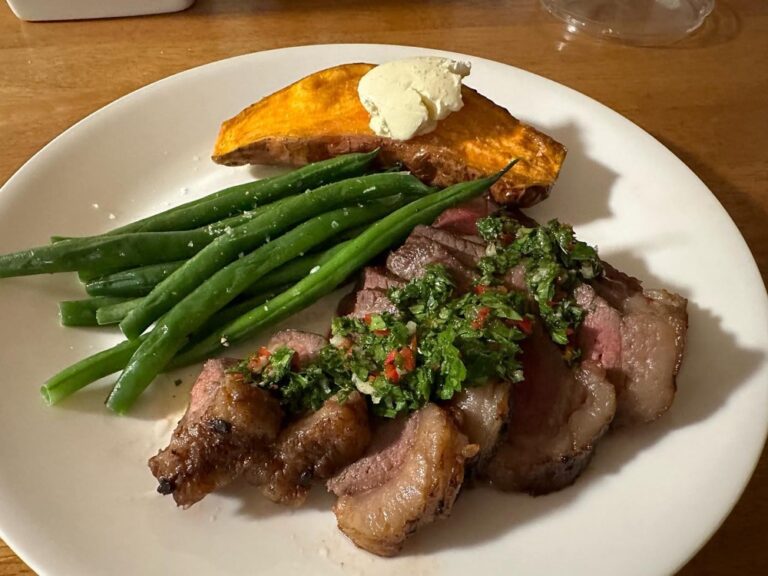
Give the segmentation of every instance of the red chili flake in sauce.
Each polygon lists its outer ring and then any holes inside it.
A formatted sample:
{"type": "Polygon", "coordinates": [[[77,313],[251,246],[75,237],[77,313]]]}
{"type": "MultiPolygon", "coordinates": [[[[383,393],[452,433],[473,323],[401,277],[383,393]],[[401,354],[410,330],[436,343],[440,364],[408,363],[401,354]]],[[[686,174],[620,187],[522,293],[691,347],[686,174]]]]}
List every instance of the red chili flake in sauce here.
{"type": "Polygon", "coordinates": [[[478,311],[477,315],[475,319],[472,323],[472,327],[475,329],[479,329],[483,328],[486,322],[491,310],[489,307],[481,307],[478,311]]]}
{"type": "Polygon", "coordinates": [[[394,364],[385,364],[384,369],[384,373],[387,380],[395,384],[399,382],[400,376],[399,372],[394,364]]]}
{"type": "Polygon", "coordinates": [[[402,362],[402,367],[404,370],[409,372],[415,370],[415,358],[413,353],[411,349],[407,347],[402,347],[399,353],[402,362]]]}
{"type": "Polygon", "coordinates": [[[258,373],[262,371],[269,361],[272,353],[265,347],[263,346],[259,348],[256,354],[251,355],[248,364],[248,368],[251,372],[258,373]]]}
{"type": "Polygon", "coordinates": [[[533,323],[530,317],[526,317],[520,320],[514,321],[514,325],[521,330],[524,334],[528,335],[532,334],[533,328],[533,323]]]}

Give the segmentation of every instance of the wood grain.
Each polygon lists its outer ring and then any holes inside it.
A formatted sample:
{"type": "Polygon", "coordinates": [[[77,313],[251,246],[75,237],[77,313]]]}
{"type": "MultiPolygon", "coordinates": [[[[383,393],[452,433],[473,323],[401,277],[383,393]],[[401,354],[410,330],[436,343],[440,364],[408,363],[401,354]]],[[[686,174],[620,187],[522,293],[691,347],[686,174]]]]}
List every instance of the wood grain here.
{"type": "MultiPolygon", "coordinates": [[[[463,0],[391,0],[375,3],[364,0],[199,0],[190,11],[173,15],[112,20],[30,24],[15,19],[4,3],[0,8],[0,134],[5,145],[0,148],[0,183],[4,181],[46,143],[84,116],[130,91],[184,69],[246,52],[303,44],[343,42],[367,42],[419,45],[468,53],[515,65],[561,82],[599,100],[639,124],[666,145],[702,178],[734,219],[755,256],[764,280],[768,277],[768,49],[768,4],[762,0],[718,0],[717,8],[702,32],[675,47],[643,49],[567,35],[560,24],[539,9],[537,1],[463,0]]],[[[768,514],[768,456],[764,453],[754,476],[737,507],[712,539],[680,573],[684,576],[768,575],[768,548],[765,544],[768,514]]],[[[0,576],[34,574],[0,542],[0,576]]]]}

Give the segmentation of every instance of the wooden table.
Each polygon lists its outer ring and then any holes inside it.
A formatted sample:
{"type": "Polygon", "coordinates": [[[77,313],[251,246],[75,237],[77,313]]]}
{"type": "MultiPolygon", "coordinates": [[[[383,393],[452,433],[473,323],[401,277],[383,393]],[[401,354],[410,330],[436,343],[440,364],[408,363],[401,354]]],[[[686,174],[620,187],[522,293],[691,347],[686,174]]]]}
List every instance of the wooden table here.
{"type": "MultiPolygon", "coordinates": [[[[762,0],[721,0],[702,33],[677,46],[663,49],[636,48],[579,37],[565,37],[562,25],[540,9],[537,1],[467,0],[389,0],[372,4],[365,0],[200,0],[187,12],[165,16],[82,22],[28,23],[17,20],[4,3],[0,8],[0,157],[0,182],[4,182],[37,150],[75,122],[118,97],[178,71],[231,56],[265,49],[313,43],[364,42],[419,45],[468,53],[512,64],[561,82],[599,100],[648,130],[683,160],[704,180],[736,222],[755,256],[765,281],[768,276],[768,4],[762,0]]],[[[716,535],[679,574],[683,575],[768,575],[768,456],[765,452],[742,499],[716,535]]],[[[0,576],[34,574],[0,541],[0,576]]]]}

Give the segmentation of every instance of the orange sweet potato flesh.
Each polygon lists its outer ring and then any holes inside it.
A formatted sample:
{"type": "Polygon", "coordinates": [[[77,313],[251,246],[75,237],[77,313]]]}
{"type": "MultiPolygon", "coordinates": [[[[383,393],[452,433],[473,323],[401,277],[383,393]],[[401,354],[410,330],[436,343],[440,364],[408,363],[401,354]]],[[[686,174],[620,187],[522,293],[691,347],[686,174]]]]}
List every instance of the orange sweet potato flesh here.
{"type": "Polygon", "coordinates": [[[441,121],[435,131],[406,141],[398,141],[376,135],[369,127],[370,116],[359,101],[357,87],[360,79],[374,65],[359,63],[343,65],[316,72],[257,102],[223,123],[214,149],[213,160],[224,165],[261,164],[300,165],[351,152],[362,152],[380,148],[379,161],[385,166],[400,163],[430,185],[445,186],[491,174],[502,168],[514,157],[520,160],[491,190],[495,201],[528,207],[545,198],[556,180],[566,153],[565,148],[550,137],[519,121],[506,110],[468,87],[462,87],[463,108],[441,121]]]}

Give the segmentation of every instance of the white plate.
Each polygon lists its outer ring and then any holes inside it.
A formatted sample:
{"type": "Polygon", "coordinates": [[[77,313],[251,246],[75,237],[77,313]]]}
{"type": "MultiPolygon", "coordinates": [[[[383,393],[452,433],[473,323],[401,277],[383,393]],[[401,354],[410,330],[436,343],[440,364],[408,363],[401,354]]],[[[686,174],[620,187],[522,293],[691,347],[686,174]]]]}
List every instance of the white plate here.
{"type": "MultiPolygon", "coordinates": [[[[582,237],[600,246],[603,257],[647,283],[673,289],[691,299],[689,344],[674,407],[659,423],[611,436],[601,443],[591,466],[573,487],[540,499],[479,489],[463,493],[450,519],[421,531],[398,559],[382,560],[355,549],[336,529],[329,498],[318,488],[308,506],[295,512],[267,502],[254,490],[239,484],[183,512],[156,494],[145,460],[163,444],[185,400],[186,387],[174,388],[171,377],[161,378],[130,417],[112,417],[101,405],[109,382],[93,386],[55,409],[44,408],[36,389],[54,371],[117,340],[117,334],[58,327],[55,301],[80,295],[73,275],[0,280],[0,522],[3,538],[42,575],[263,574],[379,574],[403,571],[428,574],[509,573],[524,575],[649,575],[670,573],[689,559],[716,529],[738,499],[760,454],[768,421],[768,307],[764,288],[753,260],[736,227],[701,181],[652,137],[611,110],[561,85],[512,67],[477,58],[448,54],[473,61],[469,84],[565,143],[570,150],[563,174],[550,200],[531,212],[539,220],[554,216],[573,223],[582,237]]],[[[93,234],[269,170],[223,168],[207,160],[220,123],[253,101],[315,70],[348,61],[383,61],[414,54],[443,53],[415,48],[371,45],[334,45],[293,48],[242,56],[185,72],[144,88],[100,110],[60,136],[28,162],[0,192],[0,251],[45,243],[50,234],[93,234]]],[[[329,310],[327,301],[288,324],[322,327],[329,310]]]]}

